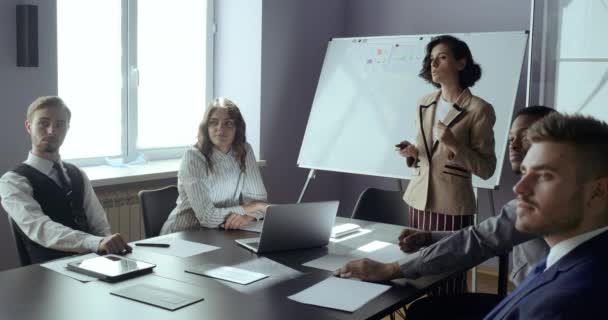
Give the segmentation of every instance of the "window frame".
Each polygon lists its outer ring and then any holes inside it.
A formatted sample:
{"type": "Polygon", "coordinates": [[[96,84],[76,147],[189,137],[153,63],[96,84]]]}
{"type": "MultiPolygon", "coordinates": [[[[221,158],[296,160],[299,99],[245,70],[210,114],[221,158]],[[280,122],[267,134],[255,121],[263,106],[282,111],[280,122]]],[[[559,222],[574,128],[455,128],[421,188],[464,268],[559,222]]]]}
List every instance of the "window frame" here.
{"type": "MultiPolygon", "coordinates": [[[[114,157],[70,158],[69,161],[79,166],[95,166],[107,164],[114,165],[122,165],[137,162],[140,157],[148,161],[178,159],[190,145],[161,148],[138,149],[136,144],[138,131],[138,96],[139,72],[137,68],[137,8],[138,0],[121,0],[121,45],[122,49],[121,70],[123,85],[121,91],[121,157],[114,157]]],[[[212,99],[214,91],[214,46],[216,30],[214,0],[203,0],[207,2],[206,19],[206,59],[204,63],[206,68],[205,83],[205,101],[202,107],[206,107],[206,102],[212,99]]]]}

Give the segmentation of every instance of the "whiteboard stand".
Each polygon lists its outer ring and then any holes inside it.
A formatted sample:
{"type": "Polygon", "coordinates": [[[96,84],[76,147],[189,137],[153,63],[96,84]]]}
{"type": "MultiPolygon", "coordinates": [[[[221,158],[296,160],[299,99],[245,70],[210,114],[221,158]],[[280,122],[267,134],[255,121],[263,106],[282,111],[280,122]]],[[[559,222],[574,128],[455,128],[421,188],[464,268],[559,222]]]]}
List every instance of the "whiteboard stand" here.
{"type": "MultiPolygon", "coordinates": [[[[477,291],[477,269],[478,268],[474,267],[470,270],[472,270],[471,289],[472,293],[476,293],[477,291]]],[[[474,192],[476,200],[476,205],[478,212],[473,217],[473,225],[477,225],[478,220],[479,208],[479,203],[478,188],[474,188],[474,192]]]]}
{"type": "Polygon", "coordinates": [[[316,178],[315,169],[310,169],[308,176],[301,192],[299,197],[297,201],[297,203],[301,203],[301,202],[311,180],[316,178]]]}

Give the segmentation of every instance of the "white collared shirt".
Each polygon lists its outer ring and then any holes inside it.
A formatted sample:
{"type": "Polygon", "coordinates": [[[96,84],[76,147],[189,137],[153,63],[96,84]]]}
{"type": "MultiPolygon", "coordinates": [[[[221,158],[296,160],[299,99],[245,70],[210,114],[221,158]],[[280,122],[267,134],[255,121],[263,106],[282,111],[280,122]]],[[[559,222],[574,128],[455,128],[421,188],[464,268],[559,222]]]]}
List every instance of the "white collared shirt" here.
{"type": "MultiPolygon", "coordinates": [[[[6,172],[0,179],[0,194],[2,206],[9,215],[26,235],[33,241],[44,247],[62,251],[81,253],[97,251],[100,241],[106,236],[111,234],[110,227],[104,210],[95,194],[91,184],[85,173],[81,170],[84,186],[83,205],[89,228],[92,234],[72,229],[50,219],[42,210],[41,205],[33,198],[33,189],[28,179],[12,171],[6,172]]],[[[24,163],[36,169],[60,185],[58,173],[53,167],[54,162],[34,155],[30,152],[24,163]]],[[[70,183],[67,173],[65,175],[70,183]]]]}
{"type": "Polygon", "coordinates": [[[449,102],[441,97],[439,97],[437,101],[434,120],[434,124],[432,128],[433,141],[437,141],[436,128],[439,121],[443,121],[445,125],[445,119],[449,111],[453,106],[454,105],[450,102],[449,102]]]}
{"type": "Polygon", "coordinates": [[[608,226],[603,227],[562,241],[552,247],[547,257],[547,261],[545,270],[552,266],[554,264],[560,259],[580,245],[607,230],[608,230],[608,226]]]}

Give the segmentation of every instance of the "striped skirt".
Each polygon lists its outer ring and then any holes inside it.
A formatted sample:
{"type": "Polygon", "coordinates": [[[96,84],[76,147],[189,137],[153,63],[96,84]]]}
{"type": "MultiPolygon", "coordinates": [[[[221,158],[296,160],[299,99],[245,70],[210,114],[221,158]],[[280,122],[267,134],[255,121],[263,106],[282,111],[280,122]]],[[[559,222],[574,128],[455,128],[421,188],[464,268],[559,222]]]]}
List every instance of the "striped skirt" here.
{"type": "MultiPolygon", "coordinates": [[[[457,216],[429,211],[424,211],[409,207],[409,227],[429,231],[455,231],[474,224],[474,215],[463,215],[457,216]]],[[[435,296],[453,295],[467,292],[467,284],[466,273],[462,273],[447,281],[443,284],[432,290],[429,294],[435,296]]]]}

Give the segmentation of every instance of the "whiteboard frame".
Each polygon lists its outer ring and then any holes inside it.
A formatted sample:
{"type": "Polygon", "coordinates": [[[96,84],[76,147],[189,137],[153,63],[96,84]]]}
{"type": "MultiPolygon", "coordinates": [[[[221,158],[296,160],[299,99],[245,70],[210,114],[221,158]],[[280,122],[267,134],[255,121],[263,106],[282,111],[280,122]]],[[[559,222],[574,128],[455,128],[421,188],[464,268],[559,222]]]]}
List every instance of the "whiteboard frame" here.
{"type": "MultiPolygon", "coordinates": [[[[520,66],[517,75],[518,75],[514,90],[514,93],[506,108],[509,108],[505,114],[510,111],[507,128],[504,132],[495,133],[497,147],[501,146],[505,147],[495,150],[502,150],[497,153],[497,162],[494,180],[486,182],[475,176],[473,180],[473,186],[478,188],[493,189],[497,189],[500,184],[504,159],[506,152],[508,136],[508,129],[515,107],[515,102],[519,85],[520,87],[521,72],[527,69],[523,62],[529,50],[525,50],[529,47],[530,36],[528,30],[522,30],[518,31],[496,32],[463,33],[451,34],[462,39],[466,42],[468,38],[474,35],[482,34],[486,36],[494,34],[525,34],[526,38],[523,41],[523,48],[520,59],[520,66]]],[[[404,175],[397,175],[382,173],[371,173],[364,170],[354,170],[351,168],[341,168],[330,166],[311,164],[310,161],[302,161],[302,155],[306,142],[306,134],[305,134],[297,163],[300,168],[367,175],[400,179],[412,179],[408,169],[404,162],[403,169],[404,175]]],[[[372,40],[390,41],[396,39],[417,38],[426,39],[440,34],[421,34],[419,35],[403,35],[368,37],[355,37],[337,38],[331,39],[328,43],[328,48],[323,63],[324,68],[328,58],[328,54],[332,41],[347,41],[356,42],[372,40]]],[[[311,110],[307,125],[307,131],[309,130],[312,114],[315,110],[315,101],[318,99],[319,87],[323,78],[323,70],[322,70],[311,110]]],[[[526,83],[530,80],[526,78],[526,83]]],[[[503,119],[500,121],[508,121],[503,119]]],[[[425,81],[420,79],[421,82],[425,81]]]]}

